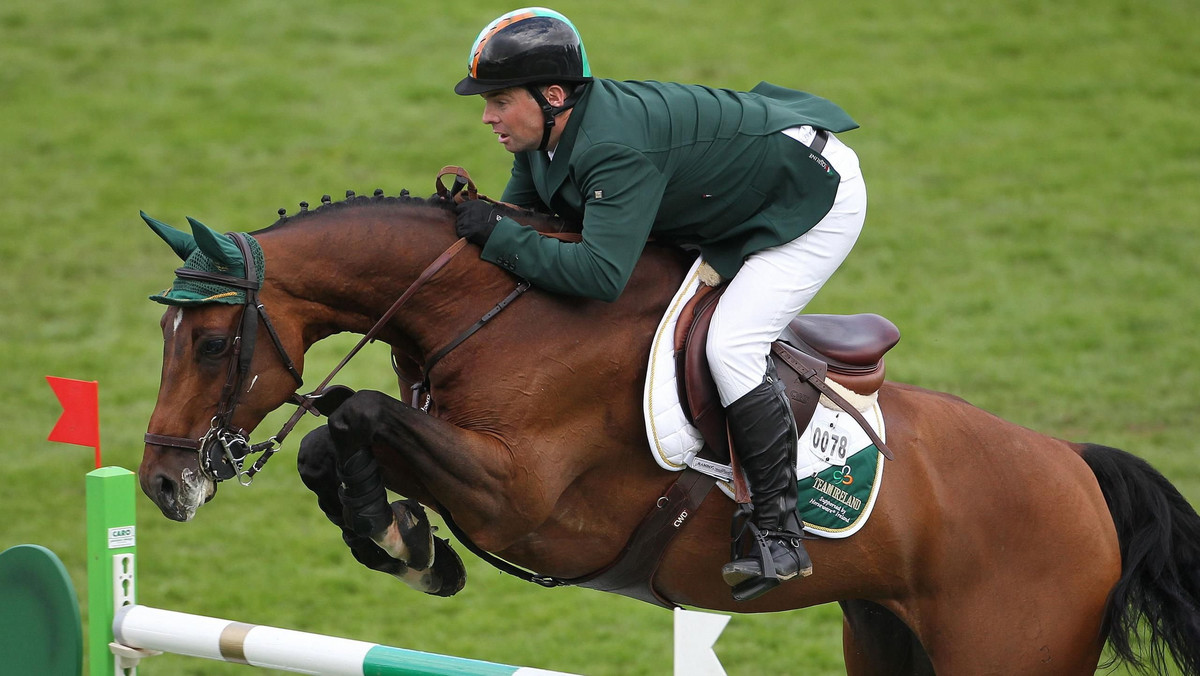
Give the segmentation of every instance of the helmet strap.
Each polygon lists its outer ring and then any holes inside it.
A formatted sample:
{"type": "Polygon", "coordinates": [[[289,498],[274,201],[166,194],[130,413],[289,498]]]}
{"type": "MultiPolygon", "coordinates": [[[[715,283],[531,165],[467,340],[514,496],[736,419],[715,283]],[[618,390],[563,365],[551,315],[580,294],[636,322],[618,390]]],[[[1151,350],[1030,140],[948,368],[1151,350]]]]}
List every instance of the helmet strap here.
{"type": "Polygon", "coordinates": [[[540,90],[538,84],[527,84],[526,88],[542,110],[544,118],[543,136],[538,150],[543,151],[547,149],[551,133],[556,123],[556,116],[572,108],[576,102],[583,87],[576,87],[575,92],[568,96],[561,106],[556,107],[550,104],[540,90]]]}

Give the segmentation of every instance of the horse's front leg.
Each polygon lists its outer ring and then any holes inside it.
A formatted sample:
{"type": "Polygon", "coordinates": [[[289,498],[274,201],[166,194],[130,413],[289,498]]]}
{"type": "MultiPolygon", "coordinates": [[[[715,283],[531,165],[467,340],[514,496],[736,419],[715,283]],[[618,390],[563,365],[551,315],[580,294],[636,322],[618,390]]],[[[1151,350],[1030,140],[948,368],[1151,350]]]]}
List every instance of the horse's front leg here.
{"type": "Polygon", "coordinates": [[[316,494],[319,506],[329,519],[342,530],[343,539],[356,559],[368,568],[390,574],[417,590],[434,595],[451,596],[465,585],[465,570],[460,559],[445,540],[435,538],[423,508],[414,500],[398,501],[387,507],[390,522],[385,540],[389,546],[387,552],[368,535],[360,534],[348,525],[354,521],[352,508],[344,504],[339,491],[343,483],[339,477],[336,447],[328,427],[322,426],[307,435],[301,443],[298,455],[298,470],[305,485],[316,494]]]}
{"type": "Polygon", "coordinates": [[[426,504],[447,510],[468,537],[483,549],[497,553],[517,543],[548,520],[570,476],[541,467],[531,457],[518,455],[496,435],[468,430],[407,405],[382,393],[364,390],[351,397],[329,417],[328,426],[337,452],[342,501],[353,512],[348,523],[355,532],[368,535],[388,551],[394,539],[379,531],[393,523],[386,504],[380,470],[388,485],[402,494],[413,492],[426,504]]]}

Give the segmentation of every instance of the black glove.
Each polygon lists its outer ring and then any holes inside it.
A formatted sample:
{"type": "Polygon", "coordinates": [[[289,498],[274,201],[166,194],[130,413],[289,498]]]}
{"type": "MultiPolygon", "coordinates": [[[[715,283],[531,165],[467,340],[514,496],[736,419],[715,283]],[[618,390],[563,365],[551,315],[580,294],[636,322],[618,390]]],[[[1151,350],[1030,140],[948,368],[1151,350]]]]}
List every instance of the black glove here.
{"type": "Polygon", "coordinates": [[[497,222],[503,218],[502,213],[491,203],[480,199],[464,201],[456,207],[456,234],[481,248],[485,246],[497,222]]]}

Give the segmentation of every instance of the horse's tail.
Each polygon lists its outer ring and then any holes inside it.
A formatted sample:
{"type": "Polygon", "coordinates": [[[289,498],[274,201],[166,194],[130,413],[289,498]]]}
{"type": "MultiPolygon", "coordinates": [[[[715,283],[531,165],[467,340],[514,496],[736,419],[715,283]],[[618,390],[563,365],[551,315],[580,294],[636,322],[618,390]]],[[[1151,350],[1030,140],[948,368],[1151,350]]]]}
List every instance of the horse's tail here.
{"type": "Polygon", "coordinates": [[[1116,656],[1142,672],[1167,673],[1166,663],[1168,650],[1185,675],[1200,676],[1200,516],[1172,484],[1145,461],[1121,450],[1089,444],[1081,452],[1082,457],[1095,474],[1116,526],[1122,560],[1122,574],[1110,597],[1105,623],[1108,641],[1116,656]],[[1138,626],[1143,622],[1150,639],[1146,644],[1148,656],[1145,660],[1134,651],[1144,642],[1138,626]]]}

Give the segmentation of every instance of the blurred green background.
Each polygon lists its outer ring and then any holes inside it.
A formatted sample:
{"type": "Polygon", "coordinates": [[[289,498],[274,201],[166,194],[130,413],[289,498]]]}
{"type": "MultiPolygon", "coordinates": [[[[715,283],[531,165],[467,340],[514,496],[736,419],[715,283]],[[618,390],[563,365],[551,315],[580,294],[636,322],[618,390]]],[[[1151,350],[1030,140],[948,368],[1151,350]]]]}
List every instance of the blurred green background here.
{"type": "MultiPolygon", "coordinates": [[[[809,309],[818,312],[880,312],[897,322],[905,337],[888,360],[891,378],[958,394],[998,415],[1051,434],[1123,447],[1149,460],[1199,505],[1200,287],[1197,281],[1200,162],[1200,6],[1185,0],[1017,0],[997,3],[706,1],[556,3],[581,29],[597,76],[670,80],[746,89],[763,79],[817,93],[842,104],[863,126],[842,136],[859,153],[871,196],[867,225],[856,251],[809,309]]],[[[169,284],[176,259],[137,218],[139,208],[176,225],[188,214],[220,230],[253,230],[273,223],[277,208],[347,190],[431,193],[435,171],[447,162],[466,165],[484,193],[500,194],[511,159],[479,121],[481,101],[452,95],[477,30],[511,6],[473,0],[452,4],[360,1],[8,0],[0,6],[0,411],[0,548],[33,541],[59,552],[84,593],[83,475],[93,466],[90,450],[45,441],[60,412],[45,374],[99,381],[105,462],[136,468],[157,389],[161,308],[145,297],[169,284]]],[[[139,495],[142,600],[162,607],[514,664],[593,674],[666,674],[671,668],[671,615],[629,600],[580,590],[545,590],[508,579],[468,556],[469,586],[453,600],[429,598],[355,564],[295,476],[293,442],[249,490],[229,485],[186,526],[168,522],[139,495]]],[[[734,618],[716,647],[730,674],[843,674],[836,605],[785,614],[734,618]]],[[[395,391],[384,353],[375,349],[346,369],[345,384],[395,391]]],[[[145,674],[241,674],[246,668],[162,656],[142,665],[145,674]]],[[[309,376],[330,369],[354,339],[340,337],[314,348],[309,376]]]]}

